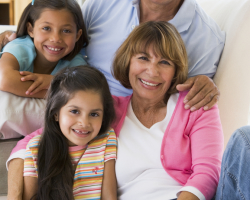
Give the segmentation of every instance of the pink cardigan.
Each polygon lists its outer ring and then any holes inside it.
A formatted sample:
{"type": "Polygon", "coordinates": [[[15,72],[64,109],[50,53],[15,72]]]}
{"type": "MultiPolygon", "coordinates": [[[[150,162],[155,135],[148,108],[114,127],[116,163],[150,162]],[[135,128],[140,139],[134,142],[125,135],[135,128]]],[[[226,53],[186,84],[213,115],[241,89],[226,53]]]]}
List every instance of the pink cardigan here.
{"type": "MultiPolygon", "coordinates": [[[[187,186],[192,186],[201,191],[207,200],[211,199],[215,193],[218,184],[223,147],[223,135],[219,115],[218,107],[214,106],[210,111],[203,111],[203,109],[193,112],[184,109],[183,100],[187,92],[181,92],[175,109],[164,135],[161,148],[161,159],[163,167],[169,175],[181,184],[187,186]]],[[[115,104],[116,114],[116,119],[112,126],[114,129],[117,136],[119,136],[126,114],[128,106],[131,96],[125,97],[117,97],[113,96],[115,104]]],[[[37,135],[42,133],[42,129],[39,129],[18,142],[16,146],[12,151],[12,154],[22,149],[26,149],[26,146],[30,139],[37,135]]]]}
{"type": "MultiPolygon", "coordinates": [[[[190,112],[190,110],[185,110],[183,102],[185,96],[188,92],[181,92],[176,106],[170,121],[164,134],[161,147],[161,158],[162,166],[169,175],[181,184],[187,186],[192,186],[201,191],[207,200],[210,200],[215,194],[219,179],[221,160],[223,152],[223,134],[217,105],[208,111],[204,111],[202,108],[194,112],[190,112]]],[[[117,136],[119,136],[127,111],[129,101],[130,103],[131,96],[126,97],[114,97],[115,102],[116,118],[113,127],[117,136]]]]}

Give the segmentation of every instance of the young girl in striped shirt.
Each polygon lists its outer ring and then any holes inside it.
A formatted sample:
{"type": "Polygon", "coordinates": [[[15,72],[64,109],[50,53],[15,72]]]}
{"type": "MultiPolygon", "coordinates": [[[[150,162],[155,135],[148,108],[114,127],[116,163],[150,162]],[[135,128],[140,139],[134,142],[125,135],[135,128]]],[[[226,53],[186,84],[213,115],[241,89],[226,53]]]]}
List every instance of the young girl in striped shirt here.
{"type": "Polygon", "coordinates": [[[117,199],[116,190],[115,164],[117,143],[115,134],[110,127],[115,115],[112,99],[107,82],[103,74],[94,68],[87,66],[80,66],[62,69],[55,77],[52,82],[48,92],[46,109],[45,114],[44,128],[37,130],[35,134],[39,134],[30,140],[27,146],[24,164],[24,190],[23,199],[50,199],[61,200],[65,199],[69,200],[76,199],[117,199]]]}

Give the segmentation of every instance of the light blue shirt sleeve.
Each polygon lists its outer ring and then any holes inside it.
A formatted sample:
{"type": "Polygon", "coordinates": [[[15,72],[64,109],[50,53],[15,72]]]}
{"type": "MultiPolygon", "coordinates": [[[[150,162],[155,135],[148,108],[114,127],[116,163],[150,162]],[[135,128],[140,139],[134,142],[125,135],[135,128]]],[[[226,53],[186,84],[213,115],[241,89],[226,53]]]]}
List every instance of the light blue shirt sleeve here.
{"type": "Polygon", "coordinates": [[[5,52],[12,54],[17,60],[19,64],[19,71],[28,71],[33,72],[33,62],[36,56],[36,52],[35,47],[33,42],[29,36],[25,36],[16,39],[8,43],[3,49],[2,53],[6,53],[5,52]]]}

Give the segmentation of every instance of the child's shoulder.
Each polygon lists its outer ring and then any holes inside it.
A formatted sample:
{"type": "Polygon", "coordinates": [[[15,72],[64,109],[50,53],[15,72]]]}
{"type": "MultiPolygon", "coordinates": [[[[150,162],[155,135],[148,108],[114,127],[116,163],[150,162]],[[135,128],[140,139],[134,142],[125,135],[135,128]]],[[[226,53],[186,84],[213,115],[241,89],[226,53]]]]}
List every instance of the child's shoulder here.
{"type": "Polygon", "coordinates": [[[31,148],[35,148],[39,146],[39,142],[41,138],[41,135],[37,135],[35,136],[31,139],[30,140],[28,143],[28,147],[31,148]]]}
{"type": "Polygon", "coordinates": [[[25,36],[20,37],[13,40],[6,45],[6,46],[10,44],[10,45],[17,44],[15,45],[19,44],[17,45],[23,45],[23,44],[27,45],[31,45],[33,46],[34,44],[32,40],[29,35],[25,35],[25,36]]]}
{"type": "Polygon", "coordinates": [[[113,128],[109,128],[109,130],[104,134],[102,134],[109,138],[110,137],[115,136],[116,137],[115,133],[113,128]]]}
{"type": "Polygon", "coordinates": [[[110,129],[106,132],[110,135],[116,134],[115,133],[113,128],[108,128],[110,129]]]}
{"type": "Polygon", "coordinates": [[[98,135],[92,140],[91,140],[89,144],[101,143],[105,142],[103,143],[108,142],[106,141],[112,138],[116,139],[116,136],[114,131],[113,128],[110,128],[108,131],[100,135],[98,135]]]}

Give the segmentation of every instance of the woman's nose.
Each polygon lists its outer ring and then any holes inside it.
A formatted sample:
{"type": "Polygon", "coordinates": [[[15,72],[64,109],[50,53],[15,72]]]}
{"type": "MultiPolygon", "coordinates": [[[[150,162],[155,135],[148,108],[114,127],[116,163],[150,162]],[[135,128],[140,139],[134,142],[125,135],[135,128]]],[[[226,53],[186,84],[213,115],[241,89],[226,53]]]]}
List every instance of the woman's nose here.
{"type": "Polygon", "coordinates": [[[153,77],[154,76],[158,76],[159,75],[159,71],[158,67],[156,63],[150,63],[149,65],[148,63],[147,71],[146,71],[149,75],[153,77]]]}

